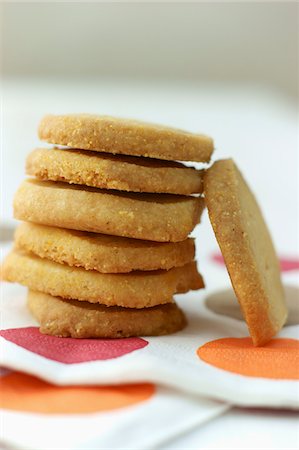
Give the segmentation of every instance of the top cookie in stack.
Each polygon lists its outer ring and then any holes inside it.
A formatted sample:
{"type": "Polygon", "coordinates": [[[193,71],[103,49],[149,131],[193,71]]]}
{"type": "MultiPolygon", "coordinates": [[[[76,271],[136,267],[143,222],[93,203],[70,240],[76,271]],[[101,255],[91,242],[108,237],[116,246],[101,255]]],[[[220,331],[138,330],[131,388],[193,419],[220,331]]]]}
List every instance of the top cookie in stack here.
{"type": "Polygon", "coordinates": [[[188,236],[198,222],[204,206],[203,198],[190,195],[202,193],[202,173],[172,160],[208,162],[214,146],[210,138],[181,131],[132,121],[86,115],[46,116],[39,126],[39,137],[50,143],[71,148],[36,149],[27,158],[27,173],[36,177],[23,182],[16,195],[14,203],[15,218],[26,221],[17,231],[14,250],[5,261],[3,273],[6,280],[19,282],[29,287],[29,307],[41,324],[41,332],[62,336],[85,337],[116,337],[151,334],[156,335],[177,331],[185,325],[184,315],[173,302],[173,294],[203,287],[203,282],[194,262],[194,242],[188,236]]]}
{"type": "Polygon", "coordinates": [[[41,122],[39,128],[39,135],[40,139],[50,143],[88,150],[108,153],[147,157],[171,161],[177,160],[182,161],[209,162],[213,151],[213,140],[207,136],[194,134],[179,130],[161,126],[143,123],[138,121],[126,120],[104,116],[85,115],[65,115],[61,116],[47,115],[41,122]]]}

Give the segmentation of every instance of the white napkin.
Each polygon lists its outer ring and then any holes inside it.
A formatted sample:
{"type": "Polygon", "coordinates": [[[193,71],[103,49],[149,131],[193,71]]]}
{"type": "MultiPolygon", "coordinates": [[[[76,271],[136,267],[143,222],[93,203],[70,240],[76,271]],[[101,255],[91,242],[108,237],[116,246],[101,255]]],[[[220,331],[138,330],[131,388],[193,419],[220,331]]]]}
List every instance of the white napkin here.
{"type": "MultiPolygon", "coordinates": [[[[10,337],[1,337],[0,365],[12,369],[26,372],[58,385],[84,385],[129,383],[146,381],[174,388],[186,393],[207,398],[211,398],[242,406],[283,407],[297,408],[299,404],[299,382],[295,380],[280,380],[247,376],[229,372],[206,363],[198,357],[197,351],[203,344],[220,338],[231,337],[240,338],[249,335],[245,323],[235,319],[216,314],[206,308],[203,301],[204,293],[195,292],[179,297],[178,302],[186,313],[189,324],[183,331],[169,336],[149,337],[140,340],[142,347],[120,357],[96,361],[96,356],[86,362],[66,364],[38,354],[12,342],[10,337]]],[[[27,310],[25,304],[26,290],[20,286],[4,283],[2,289],[2,330],[14,328],[37,326],[27,310]]],[[[75,355],[83,342],[70,339],[71,347],[64,350],[66,339],[51,337],[51,342],[46,344],[49,352],[53,346],[54,352],[62,346],[62,359],[65,351],[72,362],[72,351],[75,355]]],[[[298,338],[299,325],[287,326],[280,332],[279,337],[298,338]]],[[[39,334],[33,337],[33,344],[39,352],[45,345],[42,340],[49,338],[39,334]]],[[[105,340],[90,340],[91,346],[95,346],[95,355],[102,345],[107,345],[105,340]]]]}

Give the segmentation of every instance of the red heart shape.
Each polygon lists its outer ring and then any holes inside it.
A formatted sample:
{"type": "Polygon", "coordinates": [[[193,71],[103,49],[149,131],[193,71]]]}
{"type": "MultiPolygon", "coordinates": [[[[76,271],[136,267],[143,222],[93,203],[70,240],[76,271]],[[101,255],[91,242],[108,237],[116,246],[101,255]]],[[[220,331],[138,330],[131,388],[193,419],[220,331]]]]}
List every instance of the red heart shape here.
{"type": "Polygon", "coordinates": [[[66,364],[70,364],[101,360],[107,360],[117,358],[132,352],[143,348],[148,345],[148,341],[138,337],[118,339],[84,339],[62,338],[41,334],[37,327],[27,327],[23,328],[0,330],[0,336],[13,343],[30,351],[46,358],[66,364]]]}

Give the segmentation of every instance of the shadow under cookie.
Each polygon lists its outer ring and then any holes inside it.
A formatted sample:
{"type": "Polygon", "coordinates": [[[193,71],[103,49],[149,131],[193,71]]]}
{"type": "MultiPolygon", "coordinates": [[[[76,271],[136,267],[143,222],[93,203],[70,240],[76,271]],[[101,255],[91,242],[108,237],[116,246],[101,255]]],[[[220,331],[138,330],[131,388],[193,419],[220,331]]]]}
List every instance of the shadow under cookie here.
{"type": "MultiPolygon", "coordinates": [[[[217,314],[226,316],[231,317],[238,320],[244,321],[242,313],[233,289],[226,289],[224,290],[218,291],[210,295],[205,299],[205,303],[208,308],[217,314]]],[[[294,286],[284,285],[284,289],[286,298],[286,303],[288,310],[288,318],[284,326],[295,325],[299,324],[299,291],[298,287],[294,286]]]]}

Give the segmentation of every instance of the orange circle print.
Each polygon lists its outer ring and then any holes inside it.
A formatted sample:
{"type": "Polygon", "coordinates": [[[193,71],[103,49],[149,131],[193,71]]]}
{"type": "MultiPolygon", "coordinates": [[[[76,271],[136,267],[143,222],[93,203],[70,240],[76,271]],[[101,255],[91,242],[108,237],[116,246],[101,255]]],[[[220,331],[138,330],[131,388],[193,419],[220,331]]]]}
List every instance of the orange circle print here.
{"type": "Polygon", "coordinates": [[[113,386],[73,386],[61,387],[53,385],[34,377],[25,374],[17,373],[11,373],[0,378],[0,407],[4,409],[52,414],[75,414],[108,411],[132,405],[137,404],[150,398],[155,393],[155,386],[149,383],[113,386]]]}
{"type": "Polygon", "coordinates": [[[221,369],[238,374],[254,377],[258,377],[274,379],[299,380],[299,341],[295,339],[283,338],[274,339],[262,347],[254,347],[251,338],[222,338],[205,344],[197,350],[198,357],[207,363],[221,369]]]}

